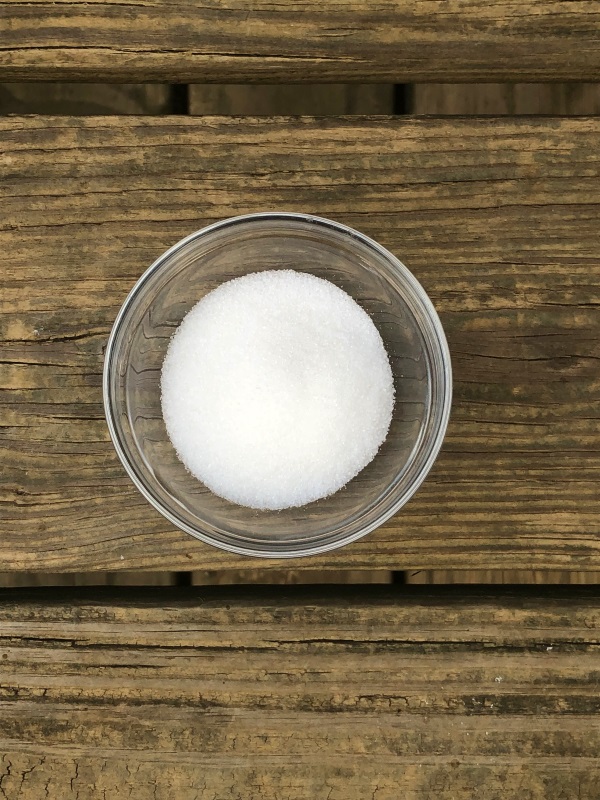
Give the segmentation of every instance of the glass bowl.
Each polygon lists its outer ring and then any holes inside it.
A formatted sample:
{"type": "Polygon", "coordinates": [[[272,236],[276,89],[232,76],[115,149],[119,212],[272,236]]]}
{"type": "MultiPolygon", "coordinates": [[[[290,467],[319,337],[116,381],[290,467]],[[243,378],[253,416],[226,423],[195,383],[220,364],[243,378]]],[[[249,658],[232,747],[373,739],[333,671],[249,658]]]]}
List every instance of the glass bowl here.
{"type": "Polygon", "coordinates": [[[421,285],[401,262],[373,240],[342,224],[309,215],[284,213],[264,213],[236,217],[212,225],[185,238],[162,255],[139,279],[117,315],[106,349],[103,385],[106,418],[115,449],[134,484],[155,508],[180,529],[212,545],[241,554],[266,557],[308,556],[337,548],[368,534],[398,511],[416,491],[430,469],[441,446],[450,413],[451,397],[451,368],[448,348],[440,320],[421,285]],[[160,373],[169,340],[187,312],[206,294],[225,281],[252,272],[285,268],[307,272],[329,280],[347,292],[369,313],[386,346],[394,376],[396,403],[388,436],[374,460],[339,492],[303,507],[277,511],[260,511],[238,506],[215,495],[187,472],[169,441],[161,414],[160,373]]]}

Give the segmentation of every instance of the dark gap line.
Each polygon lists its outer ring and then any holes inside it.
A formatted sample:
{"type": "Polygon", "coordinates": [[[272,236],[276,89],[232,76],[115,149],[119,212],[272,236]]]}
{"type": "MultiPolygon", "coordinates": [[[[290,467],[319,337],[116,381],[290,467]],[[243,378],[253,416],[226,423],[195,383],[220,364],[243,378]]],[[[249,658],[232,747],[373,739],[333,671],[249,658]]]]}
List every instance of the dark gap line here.
{"type": "Polygon", "coordinates": [[[409,111],[408,104],[409,86],[406,84],[395,84],[393,88],[393,115],[406,115],[409,111]]]}
{"type": "Polygon", "coordinates": [[[170,86],[170,110],[172,114],[185,115],[189,114],[190,106],[190,98],[189,85],[185,84],[174,84],[170,86]]]}

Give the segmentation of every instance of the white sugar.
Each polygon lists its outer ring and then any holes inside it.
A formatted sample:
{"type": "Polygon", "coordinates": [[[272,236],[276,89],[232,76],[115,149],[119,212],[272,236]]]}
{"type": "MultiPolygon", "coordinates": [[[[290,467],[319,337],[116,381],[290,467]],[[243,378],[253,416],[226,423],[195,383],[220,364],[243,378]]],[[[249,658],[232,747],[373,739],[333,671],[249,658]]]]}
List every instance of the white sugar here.
{"type": "Polygon", "coordinates": [[[186,468],[216,494],[239,505],[272,510],[303,505],[338,491],[373,459],[388,432],[394,403],[393,377],[384,344],[370,317],[349,295],[330,282],[305,273],[285,269],[251,274],[226,282],[204,297],[185,317],[170,343],[162,371],[162,409],[169,437],[186,468]]]}

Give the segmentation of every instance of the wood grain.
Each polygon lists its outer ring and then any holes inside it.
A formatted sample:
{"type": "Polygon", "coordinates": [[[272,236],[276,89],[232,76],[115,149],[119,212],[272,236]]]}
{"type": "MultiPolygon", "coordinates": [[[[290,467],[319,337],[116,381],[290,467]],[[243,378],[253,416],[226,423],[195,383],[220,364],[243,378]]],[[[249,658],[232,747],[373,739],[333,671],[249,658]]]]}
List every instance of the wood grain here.
{"type": "MultiPolygon", "coordinates": [[[[580,115],[600,114],[600,84],[520,84],[420,84],[412,86],[410,91],[409,110],[413,113],[421,115],[480,115],[484,114],[503,115],[527,114],[580,115]]],[[[405,577],[406,583],[449,584],[480,583],[484,584],[561,583],[585,584],[599,582],[600,573],[591,573],[538,570],[472,570],[467,563],[466,569],[407,572],[405,577]]]]}
{"type": "Polygon", "coordinates": [[[429,478],[402,512],[383,528],[344,550],[294,563],[295,568],[342,569],[506,568],[600,570],[600,418],[600,258],[599,199],[600,119],[411,120],[354,118],[350,119],[105,118],[8,118],[0,121],[4,196],[0,216],[0,244],[4,257],[0,335],[2,342],[2,488],[0,553],[4,570],[80,570],[290,568],[290,563],[255,561],[224,554],[172,529],[131,486],[111,448],[102,409],[100,384],[103,348],[113,320],[127,292],[147,265],[179,238],[209,222],[235,214],[268,209],[314,212],[360,228],[399,255],[420,279],[439,310],[449,339],[455,378],[454,408],[444,448],[429,478]]]}
{"type": "Polygon", "coordinates": [[[3,0],[0,5],[3,28],[0,49],[0,80],[28,80],[147,81],[240,83],[255,82],[363,82],[547,80],[584,80],[597,78],[600,67],[600,8],[595,0],[524,0],[520,2],[473,0],[454,3],[432,0],[306,0],[285,4],[257,0],[250,5],[244,0],[217,0],[200,4],[187,0],[124,3],[104,0],[83,4],[69,0],[56,3],[3,0]]]}
{"type": "MultiPolygon", "coordinates": [[[[219,86],[207,84],[189,87],[189,109],[192,114],[296,114],[393,113],[393,85],[329,85],[275,86],[259,85],[219,86]]],[[[172,87],[164,84],[127,85],[75,84],[54,83],[46,84],[0,84],[0,114],[43,114],[54,113],[77,115],[128,113],[168,113],[173,110],[172,87]]],[[[259,570],[189,572],[189,580],[192,585],[331,583],[391,583],[391,573],[384,570],[369,571],[259,570]]],[[[92,573],[52,573],[0,572],[0,587],[118,585],[174,585],[178,579],[176,572],[122,572],[110,573],[97,571],[92,573]]]]}
{"type": "MultiPolygon", "coordinates": [[[[188,88],[190,112],[194,114],[294,114],[393,113],[393,85],[350,85],[258,86],[233,86],[197,85],[188,88]]],[[[169,113],[175,111],[173,89],[183,88],[160,84],[128,85],[65,83],[0,84],[0,114],[55,114],[68,115],[169,113]]],[[[259,570],[215,570],[183,574],[193,585],[331,583],[391,583],[391,573],[384,570],[369,571],[259,570]]],[[[173,585],[182,579],[181,573],[142,571],[138,572],[46,573],[0,571],[0,587],[119,585],[173,585]]]]}
{"type": "Polygon", "coordinates": [[[595,799],[600,776],[599,747],[598,649],[600,645],[600,601],[597,595],[574,590],[556,596],[521,593],[448,595],[428,592],[394,593],[373,588],[324,594],[278,589],[274,591],[178,593],[108,595],[3,593],[0,609],[0,753],[0,785],[4,797],[16,800],[73,800],[84,797],[197,800],[242,797],[246,800],[277,800],[300,797],[436,800],[523,798],[530,800],[595,799]]]}
{"type": "MultiPolygon", "coordinates": [[[[24,84],[0,84],[0,114],[56,114],[79,115],[102,114],[158,114],[173,111],[172,87],[164,84],[147,85],[121,85],[46,83],[28,83],[24,84]]],[[[56,574],[24,572],[0,572],[0,587],[17,586],[79,586],[103,584],[108,585],[174,585],[175,574],[158,572],[84,573],[56,574]]]]}

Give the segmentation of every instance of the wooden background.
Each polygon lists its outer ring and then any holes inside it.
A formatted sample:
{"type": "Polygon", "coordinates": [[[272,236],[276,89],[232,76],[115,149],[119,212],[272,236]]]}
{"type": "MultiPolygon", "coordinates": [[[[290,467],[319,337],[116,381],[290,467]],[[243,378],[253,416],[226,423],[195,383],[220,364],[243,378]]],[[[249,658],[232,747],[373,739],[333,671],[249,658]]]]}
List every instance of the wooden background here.
{"type": "MultiPolygon", "coordinates": [[[[9,495],[21,506],[3,540],[5,570],[0,576],[3,585],[186,584],[265,582],[503,582],[596,583],[598,508],[596,442],[599,415],[596,375],[598,314],[589,301],[591,273],[573,271],[598,245],[597,123],[591,120],[570,130],[568,120],[538,128],[532,118],[496,123],[489,135],[506,138],[508,170],[490,160],[485,128],[461,117],[480,113],[501,116],[562,114],[591,117],[600,111],[600,87],[596,84],[504,84],[465,85],[207,85],[3,84],[0,88],[0,128],[11,135],[7,158],[20,160],[13,199],[5,200],[10,223],[0,235],[11,254],[14,280],[5,271],[4,350],[8,371],[6,424],[10,426],[27,425],[20,459],[5,465],[9,495]],[[105,329],[140,268],[103,282],[100,260],[73,264],[75,283],[61,278],[68,252],[49,228],[34,250],[24,228],[72,218],[70,237],[86,236],[86,219],[95,224],[115,195],[85,196],[85,176],[101,168],[109,183],[127,175],[129,138],[134,136],[145,161],[161,172],[160,143],[179,141],[183,159],[218,176],[218,183],[204,185],[219,204],[218,218],[229,196],[237,199],[224,215],[251,210],[238,188],[239,170],[247,170],[248,198],[261,187],[252,173],[257,157],[278,175],[288,169],[284,152],[276,156],[281,135],[295,139],[294,160],[304,147],[303,168],[314,177],[308,183],[271,180],[270,201],[303,209],[332,169],[338,182],[327,208],[404,255],[437,304],[449,336],[457,384],[453,415],[444,450],[428,481],[402,514],[403,531],[394,522],[346,551],[343,570],[337,569],[337,553],[290,570],[288,565],[245,561],[209,551],[204,568],[202,552],[186,553],[187,537],[166,533],[164,522],[129,485],[119,465],[94,456],[111,450],[96,397],[105,329]],[[387,121],[312,123],[289,120],[288,130],[266,120],[219,122],[226,142],[237,141],[238,163],[227,195],[228,150],[220,168],[214,121],[205,145],[197,125],[188,133],[184,117],[214,115],[388,115],[387,121]],[[396,218],[386,214],[386,197],[410,178],[410,162],[420,167],[428,153],[432,181],[440,182],[433,207],[428,193],[413,185],[410,227],[395,235],[396,218]],[[102,514],[86,516],[88,486],[115,483],[128,489],[133,530],[148,532],[133,542],[121,533],[124,507],[120,499],[112,512],[110,491],[101,500],[102,514]],[[491,404],[485,393],[500,373],[494,342],[522,355],[507,361],[505,389],[519,394],[520,415],[503,403],[498,386],[491,404]],[[369,201],[375,213],[369,220],[351,219],[352,193],[360,164],[373,185],[369,201]],[[82,165],[65,181],[60,161],[41,167],[33,150],[29,170],[27,152],[36,141],[82,165]],[[430,514],[431,507],[444,508],[453,479],[458,493],[472,487],[473,501],[463,504],[468,516],[430,514]],[[460,186],[455,158],[443,158],[457,148],[465,149],[464,168],[481,170],[486,183],[460,186]],[[372,151],[404,154],[400,173],[395,163],[374,181],[372,151]],[[47,417],[42,398],[64,392],[66,401],[76,393],[79,405],[66,404],[64,414],[47,417]],[[57,281],[63,281],[61,293],[50,303],[42,280],[58,254],[57,281]],[[17,544],[34,523],[41,525],[43,548],[32,554],[17,544]],[[568,245],[539,261],[532,249],[547,250],[558,225],[568,245]],[[449,526],[481,528],[471,541],[448,542],[449,526]],[[498,275],[477,275],[468,259],[481,258],[499,263],[498,275]],[[420,124],[412,130],[408,115],[447,115],[447,126],[420,124]],[[42,491],[22,479],[50,461],[54,478],[44,474],[42,491]],[[101,167],[91,164],[85,137],[93,147],[100,134],[106,145],[101,167]],[[506,501],[489,478],[499,471],[514,479],[506,501]],[[527,387],[531,379],[548,382],[545,408],[527,387]],[[446,282],[425,270],[443,259],[453,266],[446,282]],[[516,278],[507,277],[506,249],[515,261],[529,262],[516,278]],[[562,485],[556,485],[554,445],[562,439],[562,485]],[[536,529],[523,530],[524,509],[535,502],[536,529]],[[62,115],[52,123],[10,117],[32,113],[62,115]],[[81,500],[73,494],[76,473],[88,470],[81,500]],[[433,223],[438,227],[438,240],[452,243],[443,255],[428,234],[433,223]],[[483,434],[499,437],[493,453],[479,446],[483,434]],[[89,389],[79,386],[81,368],[94,370],[89,389]],[[86,546],[94,549],[94,573],[85,573],[86,546]],[[346,137],[354,142],[347,162],[337,143],[346,137]],[[464,231],[464,205],[478,205],[479,215],[470,209],[470,230],[464,231]],[[474,328],[468,316],[471,299],[482,311],[474,328]],[[262,144],[256,155],[242,147],[248,136],[262,144]],[[533,302],[538,318],[530,331],[524,322],[533,302]],[[82,129],[83,116],[107,114],[129,117],[94,118],[82,129]],[[168,542],[171,571],[160,569],[168,542]],[[570,359],[571,369],[555,372],[561,358],[570,359]],[[569,203],[557,217],[556,194],[569,203]],[[393,541],[399,534],[404,538],[399,555],[393,541]],[[502,569],[505,559],[524,568],[502,569]],[[21,290],[23,279],[32,283],[26,296],[21,290]],[[523,469],[535,455],[537,470],[523,469]],[[78,429],[84,440],[68,445],[78,429]],[[68,295],[68,310],[55,302],[68,295]],[[518,176],[527,195],[518,197],[518,176]],[[571,265],[565,265],[565,248],[570,248],[571,265]],[[146,123],[130,115],[153,115],[146,123]],[[422,225],[413,210],[423,207],[422,225]],[[576,135],[578,151],[568,146],[576,135]],[[511,203],[522,209],[512,216],[511,203]]],[[[194,219],[181,219],[176,195],[160,196],[139,185],[135,236],[148,241],[146,261],[197,225],[194,219]],[[148,226],[139,213],[150,203],[155,207],[148,226]],[[155,241],[157,208],[163,240],[155,241]]],[[[124,247],[132,228],[106,221],[107,247],[124,247]]],[[[78,259],[86,245],[71,245],[78,259]]],[[[187,167],[171,163],[174,172],[187,167]]]]}
{"type": "Polygon", "coordinates": [[[0,586],[0,646],[0,799],[9,800],[474,800],[599,800],[600,796],[599,684],[600,602],[596,586],[540,586],[544,583],[596,584],[599,573],[600,330],[600,89],[600,6],[597,0],[392,0],[301,0],[292,4],[242,0],[0,1],[0,471],[0,586]],[[440,311],[454,357],[455,399],[448,436],[432,474],[401,516],[353,547],[307,562],[267,564],[223,555],[171,529],[130,486],[108,439],[99,393],[103,347],[117,308],[141,271],[174,241],[212,219],[271,205],[332,215],[373,235],[400,255],[423,282],[440,311]],[[526,587],[410,585],[473,583],[536,583],[526,587]]]}
{"type": "Polygon", "coordinates": [[[600,73],[600,6],[594,1],[305,0],[292,4],[171,0],[89,3],[0,0],[0,244],[3,254],[0,303],[0,568],[0,661],[0,799],[9,800],[283,800],[298,798],[333,800],[598,800],[600,603],[596,586],[543,587],[540,583],[598,583],[600,539],[598,507],[599,376],[600,128],[600,73]],[[212,219],[273,202],[336,216],[375,236],[402,256],[425,284],[441,313],[454,357],[456,392],[451,428],[435,470],[401,517],[355,547],[304,564],[258,563],[227,557],[173,531],[129,485],[109,442],[98,392],[102,349],[115,312],[141,270],[178,237],[212,219]],[[536,583],[533,587],[414,586],[409,584],[536,583]]]}
{"type": "Polygon", "coordinates": [[[386,587],[339,587],[325,591],[282,588],[216,589],[121,593],[78,590],[26,594],[14,589],[0,593],[1,668],[0,697],[0,796],[9,800],[86,800],[99,797],[140,800],[287,800],[291,798],[409,800],[597,800],[600,775],[598,665],[600,602],[596,591],[509,592],[435,591],[437,587],[407,587],[400,592],[386,587]]]}
{"type": "Polygon", "coordinates": [[[0,63],[1,80],[166,81],[236,83],[332,83],[338,81],[393,83],[448,81],[585,81],[600,74],[600,8],[594,0],[522,0],[517,4],[503,0],[465,0],[459,3],[430,0],[305,0],[287,4],[265,0],[198,3],[188,0],[140,0],[136,3],[95,2],[83,5],[75,0],[62,0],[59,11],[54,3],[43,0],[35,3],[2,0],[9,25],[0,63]]]}

